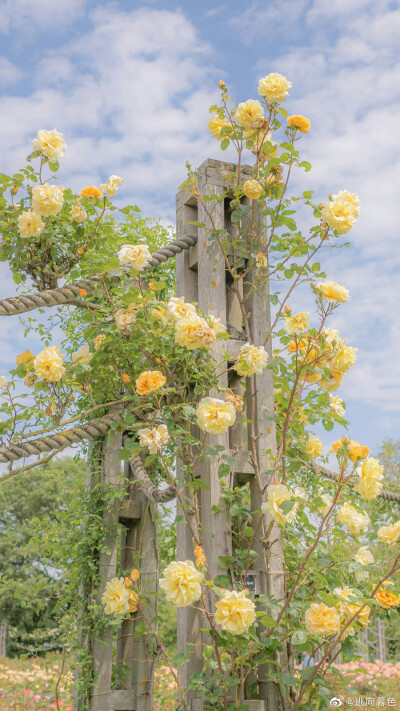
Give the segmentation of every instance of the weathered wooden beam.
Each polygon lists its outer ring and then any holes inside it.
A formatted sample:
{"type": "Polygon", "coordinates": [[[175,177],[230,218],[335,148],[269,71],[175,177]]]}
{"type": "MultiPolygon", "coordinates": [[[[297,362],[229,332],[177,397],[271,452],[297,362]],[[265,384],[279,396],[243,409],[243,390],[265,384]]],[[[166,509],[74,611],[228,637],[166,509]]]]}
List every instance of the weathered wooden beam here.
{"type": "Polygon", "coordinates": [[[101,711],[136,711],[136,705],[135,692],[128,690],[111,690],[101,693],[96,693],[92,696],[96,703],[96,708],[101,709],[101,711]]]}
{"type": "MultiPolygon", "coordinates": [[[[111,627],[105,627],[96,631],[93,643],[94,675],[94,687],[91,702],[91,711],[104,711],[109,707],[104,706],[104,697],[111,689],[113,657],[113,631],[111,627]]],[[[117,567],[118,541],[117,529],[120,504],[119,498],[115,497],[113,501],[104,508],[103,515],[103,523],[106,533],[99,556],[99,600],[105,590],[107,582],[116,576],[117,567]]],[[[109,486],[117,492],[121,484],[121,463],[119,457],[122,441],[122,435],[117,432],[108,434],[103,448],[102,479],[105,485],[109,486]]],[[[128,710],[133,711],[133,706],[128,710]]]]}
{"type": "Polygon", "coordinates": [[[128,499],[121,504],[119,511],[119,519],[122,523],[126,520],[139,521],[142,515],[142,503],[136,500],[134,501],[128,499]]]}

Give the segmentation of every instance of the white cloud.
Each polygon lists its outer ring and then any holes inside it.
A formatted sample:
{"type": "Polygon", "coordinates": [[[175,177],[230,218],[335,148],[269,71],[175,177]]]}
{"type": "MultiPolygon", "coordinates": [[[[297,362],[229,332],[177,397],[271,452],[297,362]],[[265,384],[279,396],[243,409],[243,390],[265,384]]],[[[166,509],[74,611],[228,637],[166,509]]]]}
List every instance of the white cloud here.
{"type": "Polygon", "coordinates": [[[53,51],[45,52],[34,69],[33,78],[34,91],[27,97],[8,96],[1,103],[0,131],[9,149],[1,159],[6,170],[15,169],[29,149],[29,142],[40,127],[55,128],[64,132],[69,148],[62,164],[62,182],[73,176],[73,187],[81,187],[81,181],[98,182],[113,173],[123,175],[125,182],[121,199],[141,202],[145,209],[156,209],[160,193],[173,205],[176,188],[184,177],[186,158],[198,164],[208,155],[212,141],[205,129],[208,118],[208,106],[215,100],[216,92],[209,88],[216,84],[212,79],[212,49],[200,39],[194,27],[181,13],[144,9],[130,13],[103,8],[91,13],[92,29],[53,51]]]}
{"type": "MultiPolygon", "coordinates": [[[[357,364],[344,379],[343,396],[367,405],[375,417],[375,407],[393,413],[398,412],[400,403],[398,355],[400,343],[397,315],[400,307],[398,201],[398,186],[400,182],[400,151],[398,143],[398,118],[400,111],[398,44],[400,9],[388,0],[377,3],[372,0],[314,0],[310,3],[287,3],[286,8],[276,0],[267,5],[256,3],[232,18],[232,25],[241,28],[240,35],[247,34],[247,42],[259,36],[273,35],[276,42],[287,34],[291,37],[298,31],[299,21],[305,29],[300,42],[282,43],[285,49],[273,57],[259,58],[256,68],[260,75],[270,71],[281,71],[294,83],[286,107],[290,113],[301,113],[311,117],[311,131],[301,143],[302,155],[312,163],[313,169],[310,174],[295,173],[293,191],[317,186],[315,199],[325,201],[329,193],[346,188],[359,194],[362,211],[356,226],[349,235],[354,248],[332,252],[320,261],[328,267],[329,277],[350,288],[352,300],[335,313],[334,323],[358,350],[357,364]]],[[[298,298],[307,302],[311,297],[300,293],[298,298]]]]}
{"type": "Polygon", "coordinates": [[[87,0],[0,0],[0,14],[1,20],[0,31],[6,34],[12,31],[17,30],[21,31],[32,40],[38,30],[52,30],[58,32],[63,32],[66,26],[68,26],[82,15],[87,0]]]}
{"type": "Polygon", "coordinates": [[[22,71],[6,57],[0,55],[0,85],[5,86],[11,84],[13,84],[17,81],[22,77],[22,71]]]}

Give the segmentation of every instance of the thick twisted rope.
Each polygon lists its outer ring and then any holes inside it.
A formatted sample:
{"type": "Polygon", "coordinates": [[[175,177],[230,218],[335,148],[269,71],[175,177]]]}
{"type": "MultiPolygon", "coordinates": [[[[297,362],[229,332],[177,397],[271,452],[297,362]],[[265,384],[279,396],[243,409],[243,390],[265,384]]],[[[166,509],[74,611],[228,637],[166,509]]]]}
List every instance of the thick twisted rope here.
{"type": "MultiPolygon", "coordinates": [[[[122,421],[122,411],[117,411],[93,420],[81,426],[75,427],[60,433],[13,445],[9,447],[0,447],[0,463],[5,463],[32,456],[39,456],[44,453],[59,449],[63,449],[67,446],[78,443],[86,439],[107,433],[113,423],[122,421]]],[[[160,491],[147,474],[139,456],[133,453],[130,460],[130,464],[135,479],[141,483],[142,489],[146,496],[151,500],[158,503],[173,500],[176,496],[176,489],[171,485],[160,491]]],[[[311,464],[311,466],[315,473],[336,482],[340,479],[338,475],[323,467],[311,464]]],[[[379,498],[400,503],[400,494],[384,490],[379,494],[379,498]]]]}
{"type": "MultiPolygon", "coordinates": [[[[331,480],[337,482],[339,481],[339,475],[336,474],[325,468],[318,465],[311,465],[316,474],[322,475],[331,480]]],[[[379,498],[383,498],[383,499],[391,501],[400,502],[400,494],[393,492],[391,492],[383,489],[379,495],[379,498]]]]}
{"type": "Polygon", "coordinates": [[[139,455],[135,453],[133,453],[130,459],[130,466],[134,477],[136,481],[140,482],[141,489],[147,498],[152,501],[158,503],[162,503],[170,501],[176,498],[176,489],[171,485],[161,491],[151,480],[147,473],[139,455]]]}
{"type": "MultiPolygon", "coordinates": [[[[88,279],[83,279],[70,285],[50,290],[46,290],[39,292],[6,299],[0,301],[0,315],[7,316],[18,314],[30,311],[40,307],[46,307],[64,304],[74,304],[80,298],[82,288],[86,291],[94,288],[101,280],[101,276],[95,276],[88,279]]],[[[176,255],[196,244],[198,238],[193,235],[187,235],[175,240],[153,253],[150,261],[146,267],[147,270],[160,265],[176,255]]],[[[126,272],[129,272],[129,268],[126,268],[126,272]]]]}
{"type": "Polygon", "coordinates": [[[107,433],[113,423],[118,422],[122,420],[122,409],[121,411],[110,413],[83,425],[66,430],[62,433],[58,433],[33,440],[16,444],[9,447],[0,447],[0,463],[8,463],[23,458],[34,456],[39,456],[43,453],[49,452],[53,450],[62,449],[73,444],[78,443],[85,439],[98,436],[107,433]]]}

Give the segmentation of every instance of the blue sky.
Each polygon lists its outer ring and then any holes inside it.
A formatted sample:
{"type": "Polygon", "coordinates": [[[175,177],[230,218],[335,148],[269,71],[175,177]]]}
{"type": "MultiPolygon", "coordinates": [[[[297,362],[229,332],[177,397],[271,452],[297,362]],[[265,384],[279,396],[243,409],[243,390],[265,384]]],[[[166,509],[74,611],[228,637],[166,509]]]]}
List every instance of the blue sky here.
{"type": "MultiPolygon", "coordinates": [[[[207,130],[208,107],[218,96],[216,81],[224,78],[237,101],[257,97],[258,78],[274,70],[286,75],[294,84],[285,105],[289,112],[309,115],[313,128],[303,141],[303,156],[313,164],[312,174],[301,174],[302,188],[315,188],[317,200],[326,200],[328,194],[346,188],[360,195],[362,213],[351,235],[352,249],[327,253],[323,263],[329,277],[348,287],[352,300],[341,308],[331,323],[359,349],[357,364],[346,377],[340,393],[346,402],[351,436],[375,449],[385,436],[399,436],[399,308],[400,304],[398,191],[400,183],[398,127],[400,111],[399,55],[400,3],[381,0],[277,0],[250,3],[172,2],[101,2],[81,0],[0,0],[0,119],[1,171],[15,171],[22,163],[38,128],[56,128],[64,133],[68,145],[59,180],[79,190],[83,185],[99,183],[114,173],[125,178],[120,201],[139,204],[144,213],[173,222],[175,190],[185,176],[185,160],[197,166],[207,157],[225,158],[207,130]]],[[[16,329],[16,320],[5,320],[0,348],[2,370],[12,367],[16,353],[25,348],[22,328],[16,329]]],[[[16,290],[5,267],[1,265],[1,297],[12,296],[16,290]]],[[[309,294],[303,293],[290,303],[295,310],[310,308],[309,294]]]]}

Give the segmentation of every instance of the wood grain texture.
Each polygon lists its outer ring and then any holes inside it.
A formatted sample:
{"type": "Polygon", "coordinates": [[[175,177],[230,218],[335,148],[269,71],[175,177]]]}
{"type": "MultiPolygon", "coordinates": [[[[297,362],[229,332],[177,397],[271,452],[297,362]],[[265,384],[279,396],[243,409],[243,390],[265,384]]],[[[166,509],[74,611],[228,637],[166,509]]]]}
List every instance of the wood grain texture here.
{"type": "MultiPolygon", "coordinates": [[[[91,711],[105,711],[103,695],[111,690],[113,642],[113,629],[108,627],[96,632],[93,644],[94,672],[95,684],[92,697],[91,711]]],[[[106,533],[99,556],[99,600],[105,590],[107,582],[116,576],[117,568],[118,540],[117,526],[120,503],[118,498],[115,498],[111,505],[105,507],[103,513],[103,523],[106,533]]],[[[122,436],[118,433],[109,433],[104,444],[102,456],[102,477],[104,484],[117,490],[121,485],[121,464],[119,457],[122,441],[122,436]]]]}
{"type": "MultiPolygon", "coordinates": [[[[177,234],[184,234],[186,229],[193,229],[184,224],[189,215],[207,226],[198,228],[197,248],[177,257],[177,293],[188,301],[197,301],[200,309],[219,318],[235,336],[228,341],[217,341],[212,351],[219,363],[228,352],[230,364],[235,361],[244,342],[242,317],[238,300],[231,287],[231,279],[218,244],[210,229],[210,221],[206,212],[211,210],[215,229],[225,229],[232,238],[236,229],[223,202],[213,201],[197,204],[182,191],[177,195],[177,234]]],[[[227,571],[218,565],[218,556],[229,555],[232,550],[231,525],[226,511],[213,513],[212,508],[221,502],[221,482],[218,476],[218,459],[199,462],[197,474],[207,482],[209,489],[201,492],[201,526],[204,533],[204,547],[212,577],[227,571]]],[[[270,461],[266,452],[276,453],[276,436],[274,420],[273,372],[265,369],[262,375],[256,377],[255,412],[256,451],[260,466],[261,486],[265,487],[269,482],[270,461]]],[[[211,445],[221,444],[229,454],[237,459],[227,480],[228,485],[242,484],[250,487],[252,511],[259,511],[263,499],[255,476],[251,452],[250,427],[241,423],[239,415],[236,424],[228,434],[208,437],[211,445]]],[[[284,575],[282,542],[279,528],[274,523],[272,535],[273,544],[267,556],[259,535],[253,545],[258,555],[253,567],[257,582],[257,591],[280,600],[284,599],[284,575]]],[[[239,290],[248,298],[245,309],[250,310],[250,341],[256,345],[262,345],[270,327],[270,313],[268,283],[250,295],[257,274],[254,269],[246,278],[246,283],[239,283],[239,290]]],[[[200,195],[222,195],[225,190],[229,191],[237,169],[235,164],[208,159],[198,169],[200,195]]],[[[258,669],[259,700],[246,701],[251,711],[280,711],[281,702],[277,688],[269,679],[269,664],[258,669]]],[[[187,610],[178,610],[178,637],[180,650],[185,650],[190,643],[201,644],[201,635],[198,631],[198,620],[187,610]]],[[[242,379],[233,374],[228,377],[223,373],[219,383],[221,390],[229,386],[236,392],[246,396],[245,417],[251,417],[252,403],[248,379],[242,379]]],[[[178,560],[193,559],[193,541],[185,523],[179,522],[178,527],[178,560]]],[[[193,711],[202,711],[203,701],[189,696],[193,711]]],[[[243,179],[251,176],[251,168],[245,165],[241,168],[243,179]]],[[[197,660],[188,665],[188,669],[197,670],[202,660],[197,655],[197,660]]],[[[209,395],[222,398],[225,394],[215,391],[209,395]]],[[[182,677],[182,682],[186,684],[190,674],[182,677]]],[[[254,524],[258,523],[258,516],[254,516],[254,524]]]]}

